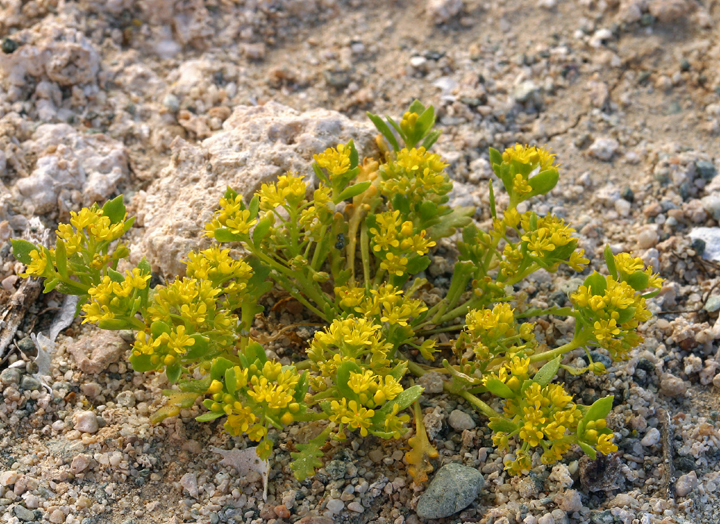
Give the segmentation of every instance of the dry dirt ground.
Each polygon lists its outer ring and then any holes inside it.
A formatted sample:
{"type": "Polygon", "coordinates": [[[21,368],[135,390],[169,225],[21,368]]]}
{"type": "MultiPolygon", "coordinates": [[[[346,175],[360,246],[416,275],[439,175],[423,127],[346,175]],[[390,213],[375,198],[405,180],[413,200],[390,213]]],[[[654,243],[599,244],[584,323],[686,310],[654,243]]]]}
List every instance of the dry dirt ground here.
{"type": "MultiPolygon", "coordinates": [[[[442,395],[425,395],[422,408],[440,426],[433,441],[442,451],[438,464],[456,461],[482,469],[487,487],[468,509],[443,521],[494,524],[717,522],[720,517],[720,421],[720,390],[712,382],[720,367],[713,328],[718,312],[708,305],[720,276],[716,263],[703,260],[688,234],[695,226],[717,227],[720,216],[711,172],[720,166],[720,7],[716,0],[582,1],[324,0],[114,0],[110,1],[0,0],[0,162],[2,239],[38,232],[30,218],[37,215],[49,229],[92,196],[139,195],[130,208],[138,214],[155,184],[172,176],[171,159],[182,139],[192,146],[217,133],[235,107],[277,102],[302,112],[318,108],[335,110],[355,121],[365,121],[365,112],[399,115],[415,97],[437,108],[443,135],[436,147],[447,158],[458,201],[478,204],[477,221],[487,220],[487,147],[504,148],[517,142],[549,144],[562,164],[560,186],[534,209],[562,214],[574,224],[588,252],[598,255],[606,243],[635,253],[657,267],[669,282],[653,306],[657,315],[645,329],[646,343],[602,380],[572,382],[576,396],[612,392],[622,397],[613,419],[621,439],[620,463],[608,474],[609,491],[580,481],[574,462],[554,474],[540,466],[528,484],[510,480],[501,470],[501,457],[493,453],[484,419],[473,413],[476,428],[463,432],[448,426],[447,415],[456,408],[472,413],[468,406],[442,395]],[[40,125],[65,122],[85,140],[103,140],[122,153],[115,160],[119,175],[110,186],[78,185],[40,205],[39,159],[65,131],[42,143],[34,134],[40,125]],[[570,486],[582,495],[582,508],[563,511],[563,494],[570,486]],[[68,41],[82,42],[89,54],[61,55],[68,41]],[[688,493],[678,494],[677,478],[692,484],[691,470],[699,479],[688,493]],[[640,443],[652,428],[662,434],[658,443],[640,443]],[[14,58],[32,47],[38,54],[14,58]]],[[[59,336],[51,367],[50,392],[6,375],[0,411],[0,510],[4,522],[102,523],[259,522],[419,522],[413,510],[423,489],[412,486],[402,458],[407,443],[357,439],[329,449],[326,466],[314,480],[297,483],[288,468],[289,452],[302,434],[298,429],[277,435],[279,449],[271,462],[268,503],[263,503],[257,474],[240,477],[208,448],[247,447],[247,440],[220,434],[220,426],[195,423],[196,407],[153,427],[147,416],[162,404],[163,377],[134,374],[124,362],[129,348],[120,337],[101,335],[77,321],[59,336]],[[119,362],[81,366],[72,348],[99,348],[111,348],[119,362]],[[77,432],[78,412],[96,412],[101,429],[94,433],[77,432]]],[[[28,306],[1,367],[35,354],[26,336],[48,329],[62,298],[42,295],[28,306]]],[[[4,320],[20,283],[14,276],[22,268],[2,249],[4,320]]],[[[530,284],[540,300],[557,292],[558,281],[550,276],[530,284]]],[[[258,325],[260,332],[293,318],[293,311],[258,325]]],[[[303,334],[275,341],[274,350],[304,341],[303,334]]],[[[142,220],[133,237],[140,242],[144,233],[142,220]]],[[[95,141],[97,155],[111,158],[95,141]]]]}

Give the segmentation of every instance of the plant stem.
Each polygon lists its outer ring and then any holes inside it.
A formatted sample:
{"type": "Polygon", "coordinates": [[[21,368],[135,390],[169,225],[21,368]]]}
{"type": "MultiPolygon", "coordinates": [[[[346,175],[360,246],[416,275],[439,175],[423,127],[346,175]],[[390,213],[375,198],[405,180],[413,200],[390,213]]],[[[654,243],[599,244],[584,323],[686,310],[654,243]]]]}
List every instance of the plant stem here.
{"type": "Polygon", "coordinates": [[[553,350],[533,355],[529,359],[531,363],[536,362],[550,360],[584,345],[589,337],[581,332],[573,338],[573,340],[568,343],[553,350]]]}
{"type": "Polygon", "coordinates": [[[366,292],[370,292],[370,265],[369,240],[367,226],[366,222],[364,220],[361,227],[360,241],[361,255],[363,266],[363,275],[366,292]]]}
{"type": "Polygon", "coordinates": [[[415,333],[418,336],[425,336],[440,333],[454,331],[462,330],[464,326],[460,325],[454,325],[449,327],[439,328],[415,333]]]}
{"type": "Polygon", "coordinates": [[[516,314],[515,319],[531,317],[548,315],[565,316],[574,316],[572,308],[568,307],[560,308],[552,307],[554,308],[543,309],[545,310],[537,309],[530,309],[523,313],[516,314]]]}

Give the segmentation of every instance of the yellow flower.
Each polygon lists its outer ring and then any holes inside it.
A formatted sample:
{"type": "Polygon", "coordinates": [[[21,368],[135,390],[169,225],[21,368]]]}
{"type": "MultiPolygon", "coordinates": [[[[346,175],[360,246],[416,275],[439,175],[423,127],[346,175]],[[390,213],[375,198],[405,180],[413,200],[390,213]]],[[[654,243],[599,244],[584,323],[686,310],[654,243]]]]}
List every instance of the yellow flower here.
{"type": "Polygon", "coordinates": [[[57,236],[65,242],[65,247],[67,256],[73,255],[81,250],[84,239],[83,235],[74,231],[72,225],[68,224],[59,224],[56,232],[57,236]]]}
{"type": "Polygon", "coordinates": [[[97,209],[84,208],[78,213],[71,211],[71,223],[77,230],[81,230],[94,223],[99,219],[102,214],[102,210],[97,209]]]}
{"type": "Polygon", "coordinates": [[[540,171],[546,170],[552,167],[555,160],[555,156],[543,148],[524,146],[518,143],[514,146],[505,150],[502,154],[503,162],[508,163],[515,161],[521,164],[530,165],[534,168],[540,166],[540,171]]]}
{"type": "Polygon", "coordinates": [[[248,438],[253,441],[258,442],[267,434],[267,428],[259,424],[256,424],[250,428],[247,432],[248,438]]]}
{"type": "Polygon", "coordinates": [[[374,374],[371,370],[366,370],[362,373],[352,372],[350,374],[350,378],[348,381],[348,386],[357,394],[365,392],[375,384],[376,378],[374,374]]]}
{"type": "Polygon", "coordinates": [[[598,443],[596,447],[597,451],[598,451],[606,455],[613,452],[618,450],[618,448],[613,442],[613,434],[612,433],[608,434],[604,434],[600,435],[598,439],[598,443]]]}
{"type": "Polygon", "coordinates": [[[568,262],[569,266],[576,271],[582,271],[589,263],[589,259],[584,257],[584,249],[580,249],[572,253],[568,262]]]}
{"type": "Polygon", "coordinates": [[[387,253],[385,260],[384,259],[379,266],[389,272],[391,275],[402,276],[407,271],[408,258],[406,257],[394,255],[393,253],[387,253]]]}
{"type": "Polygon", "coordinates": [[[212,238],[215,237],[215,230],[221,228],[227,228],[232,234],[239,235],[244,235],[248,234],[251,227],[257,223],[256,219],[250,219],[250,211],[244,208],[243,199],[241,195],[236,195],[235,197],[229,198],[221,198],[220,203],[221,209],[217,210],[213,220],[206,225],[206,235],[212,238]]]}
{"type": "Polygon", "coordinates": [[[39,277],[44,275],[48,265],[48,260],[45,252],[40,250],[34,250],[30,252],[31,262],[28,266],[25,273],[21,275],[24,278],[35,276],[39,277]]]}
{"type": "Polygon", "coordinates": [[[615,319],[606,320],[604,319],[600,319],[594,323],[594,334],[599,343],[608,340],[614,336],[619,335],[621,331],[617,326],[617,323],[615,319]]]}
{"type": "Polygon", "coordinates": [[[356,401],[352,400],[347,403],[347,407],[341,417],[341,422],[348,425],[352,429],[360,429],[361,436],[368,436],[368,429],[371,424],[371,420],[375,413],[372,409],[369,410],[359,405],[356,401]]]}
{"type": "Polygon", "coordinates": [[[82,307],[82,311],[85,313],[85,318],[82,322],[83,324],[89,322],[97,323],[103,320],[107,320],[115,318],[115,314],[111,311],[107,305],[101,305],[97,302],[93,301],[86,304],[82,307]]]}
{"type": "Polygon", "coordinates": [[[327,170],[330,178],[332,180],[344,174],[350,170],[350,162],[351,148],[343,144],[338,144],[337,149],[329,148],[323,152],[313,157],[319,166],[327,170]]]}
{"type": "Polygon", "coordinates": [[[519,173],[514,176],[513,182],[513,192],[519,195],[524,195],[532,192],[532,188],[528,182],[523,176],[523,175],[519,173]]]}
{"type": "Polygon", "coordinates": [[[279,206],[285,205],[296,206],[304,199],[307,190],[307,186],[302,178],[291,174],[279,176],[276,183],[266,184],[262,184],[261,188],[257,193],[260,198],[260,209],[264,211],[270,211],[279,206]]]}

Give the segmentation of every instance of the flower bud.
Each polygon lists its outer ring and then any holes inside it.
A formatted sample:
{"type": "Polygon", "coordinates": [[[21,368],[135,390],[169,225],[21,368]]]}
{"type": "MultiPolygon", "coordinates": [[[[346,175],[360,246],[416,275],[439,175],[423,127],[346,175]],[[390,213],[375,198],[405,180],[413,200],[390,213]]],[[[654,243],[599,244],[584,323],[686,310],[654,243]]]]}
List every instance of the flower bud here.
{"type": "Polygon", "coordinates": [[[291,424],[294,420],[294,418],[292,414],[288,412],[286,412],[281,418],[281,422],[285,425],[287,425],[291,424]]]}
{"type": "Polygon", "coordinates": [[[217,393],[223,390],[223,383],[218,380],[213,380],[209,387],[207,391],[207,393],[217,393]]]}

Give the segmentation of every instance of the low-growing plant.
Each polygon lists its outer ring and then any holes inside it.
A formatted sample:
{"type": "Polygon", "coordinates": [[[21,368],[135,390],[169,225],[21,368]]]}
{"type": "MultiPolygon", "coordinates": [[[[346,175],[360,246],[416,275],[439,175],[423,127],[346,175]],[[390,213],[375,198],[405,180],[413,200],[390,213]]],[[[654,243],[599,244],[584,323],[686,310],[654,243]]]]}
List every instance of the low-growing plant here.
{"type": "Polygon", "coordinates": [[[378,130],[379,157],[361,160],[352,140],[315,156],[312,168],[318,182],[289,172],[247,198],[228,188],[205,234],[215,240],[212,248],[187,253],[185,276],[150,289],[151,267],[144,259],[134,268],[119,273],[117,264],[130,253],[119,240],[132,225],[120,198],[73,213],[69,224],[60,224],[54,248],[13,240],[15,258],[28,266],[23,277],[44,277],[46,289],[80,296],[78,314],[103,329],[137,331],[130,361],[136,372],[164,372],[172,385],[167,406],[154,415],[155,422],[201,400],[207,411],[196,420],[224,419],[224,431],[258,442],[257,455],[266,459],[274,448],[268,430],[306,421],[327,420],[325,430],[307,444],[297,444],[291,467],[301,480],[321,466],[322,447],[329,438],[344,440],[350,431],[392,440],[404,436],[411,416],[404,411],[412,406],[415,429],[406,458],[415,481],[425,481],[436,453],[424,429],[418,400],[423,390],[405,374],[420,376],[432,370],[443,374],[445,391],[460,396],[489,419],[495,445],[506,452],[505,467],[512,475],[530,470],[535,459],[552,465],[576,444],[591,457],[617,449],[605,420],[613,405],[612,395],[587,406],[577,404],[560,383],[552,383],[560,367],[573,374],[605,372],[603,364],[592,359],[589,347],[605,348],[613,359],[623,359],[642,339],[636,328],[651,316],[644,302],[658,291],[662,281],[637,258],[605,250],[606,276],[594,271],[570,297],[570,307],[530,308],[516,286],[538,270],[557,271],[561,264],[582,272],[589,263],[572,230],[561,218],[517,209],[520,203],[553,190],[560,177],[554,156],[542,148],[517,145],[501,152],[490,148],[490,162],[510,198],[504,210],[497,209],[492,181],[488,186],[492,225],[485,231],[473,224],[475,209],[450,207],[448,198],[453,186],[441,157],[429,150],[438,137],[434,109],[415,101],[399,122],[368,114],[378,130]],[[290,295],[326,326],[310,341],[306,359],[287,366],[268,358],[262,345],[251,336],[253,321],[264,309],[259,303],[274,285],[290,295]],[[457,236],[457,257],[448,288],[439,296],[423,276],[439,239],[457,236]],[[553,349],[536,341],[534,317],[551,316],[574,318],[574,335],[570,341],[553,349]],[[580,370],[561,363],[563,354],[584,347],[589,364],[580,370]],[[444,349],[436,340],[457,330],[458,338],[444,349]],[[246,255],[236,258],[225,245],[242,248],[246,255]]]}

